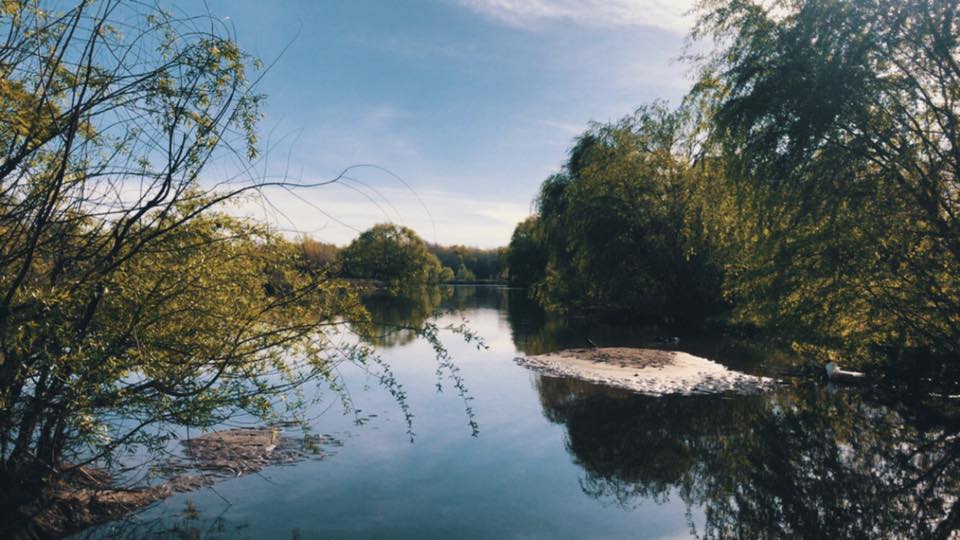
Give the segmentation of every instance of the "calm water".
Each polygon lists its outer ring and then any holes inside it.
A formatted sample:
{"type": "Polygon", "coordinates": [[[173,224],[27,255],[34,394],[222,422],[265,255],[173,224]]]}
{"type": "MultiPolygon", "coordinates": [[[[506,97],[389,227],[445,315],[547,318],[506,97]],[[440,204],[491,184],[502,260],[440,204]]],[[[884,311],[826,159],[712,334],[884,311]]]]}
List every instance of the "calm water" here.
{"type": "MultiPolygon", "coordinates": [[[[656,332],[548,318],[526,299],[523,291],[492,287],[459,287],[427,292],[413,300],[378,300],[370,305],[380,320],[417,325],[439,306],[445,311],[441,324],[468,322],[486,340],[489,350],[479,350],[451,335],[446,341],[467,384],[480,432],[472,437],[463,401],[447,380],[438,394],[436,366],[430,347],[404,332],[386,331],[373,339],[408,392],[416,437],[411,443],[398,407],[370,376],[344,367],[351,396],[368,422],[358,427],[331,398],[315,406],[314,431],[344,441],[330,456],[221,483],[212,489],[174,496],[127,521],[94,530],[95,536],[253,538],[597,538],[776,537],[837,538],[918,537],[950,531],[944,520],[960,520],[960,447],[955,400],[884,398],[859,390],[795,384],[761,396],[726,395],[653,398],[614,391],[571,380],[540,376],[514,364],[514,356],[583,345],[586,336],[601,345],[648,345],[657,339],[656,332]]],[[[681,336],[680,348],[755,373],[771,372],[785,358],[774,353],[712,339],[681,336]]]]}

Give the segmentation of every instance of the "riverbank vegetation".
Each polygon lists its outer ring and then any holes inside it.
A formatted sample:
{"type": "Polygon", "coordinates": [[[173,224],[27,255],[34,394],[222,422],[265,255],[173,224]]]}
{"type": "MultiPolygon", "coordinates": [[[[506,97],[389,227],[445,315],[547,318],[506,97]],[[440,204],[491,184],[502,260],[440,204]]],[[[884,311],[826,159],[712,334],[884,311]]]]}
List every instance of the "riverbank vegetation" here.
{"type": "MultiPolygon", "coordinates": [[[[478,431],[464,386],[431,321],[440,299],[435,289],[421,289],[423,309],[390,328],[376,324],[377,312],[365,305],[357,281],[382,281],[390,290],[453,281],[503,281],[528,286],[536,301],[559,312],[612,314],[630,320],[691,324],[707,321],[768,332],[821,359],[841,355],[848,361],[906,357],[915,351],[960,355],[960,9],[952,2],[885,0],[871,3],[782,0],[763,7],[750,1],[704,0],[693,37],[714,43],[712,52],[690,58],[699,71],[695,86],[677,110],[655,102],[618,121],[593,125],[577,139],[561,171],[541,184],[535,216],[518,225],[507,251],[430,245],[405,226],[378,224],[344,248],[309,239],[295,242],[262,224],[231,216],[225,208],[233,198],[269,187],[310,188],[281,181],[246,181],[257,162],[261,63],[238,48],[225,21],[211,17],[176,16],[151,4],[103,0],[49,12],[30,0],[0,2],[0,370],[0,526],[14,529],[30,521],[52,487],[92,465],[117,468],[129,452],[161,452],[184,426],[208,429],[234,417],[261,422],[298,419],[309,401],[308,382],[328,388],[352,409],[336,367],[350,362],[369,372],[399,403],[408,429],[412,418],[403,388],[366,343],[393,345],[424,338],[462,399],[474,435],[478,431]],[[212,161],[237,165],[237,176],[213,180],[204,173],[212,161]]],[[[381,304],[384,312],[408,308],[395,302],[381,304]]],[[[450,327],[473,341],[465,326],[450,327]]]]}
{"type": "Polygon", "coordinates": [[[960,342],[960,145],[958,6],[952,3],[915,0],[893,3],[786,1],[765,7],[751,2],[704,1],[693,37],[716,45],[711,53],[690,57],[698,71],[696,84],[677,111],[655,103],[618,122],[593,125],[576,140],[563,170],[545,181],[536,200],[538,213],[515,230],[509,255],[511,281],[529,285],[539,302],[561,310],[618,313],[659,322],[697,322],[710,318],[779,335],[800,350],[852,361],[898,357],[916,350],[955,356],[960,342]]]}
{"type": "Polygon", "coordinates": [[[710,229],[704,190],[718,167],[708,162],[694,164],[693,149],[682,133],[684,116],[659,104],[639,109],[636,114],[611,125],[596,125],[579,137],[563,170],[544,181],[537,199],[538,216],[518,226],[511,243],[511,278],[519,284],[532,284],[535,297],[549,307],[578,311],[605,311],[642,319],[695,320],[722,309],[719,233],[710,229]]]}
{"type": "Polygon", "coordinates": [[[348,246],[339,253],[337,258],[341,275],[348,278],[378,280],[386,283],[388,289],[397,290],[411,286],[434,284],[453,278],[453,271],[442,265],[437,257],[428,251],[426,243],[412,230],[406,227],[389,224],[379,224],[364,232],[348,246]]]}
{"type": "Polygon", "coordinates": [[[442,265],[455,271],[453,281],[474,283],[491,282],[505,282],[507,278],[507,248],[503,247],[488,249],[484,249],[460,245],[445,246],[437,244],[429,244],[428,248],[440,261],[442,265]]]}
{"type": "Polygon", "coordinates": [[[298,241],[303,259],[303,270],[309,272],[323,272],[329,275],[356,280],[371,280],[382,284],[386,290],[396,292],[409,288],[442,283],[505,283],[507,278],[507,248],[483,249],[459,245],[446,246],[425,242],[414,230],[398,225],[385,223],[376,225],[361,234],[345,248],[306,237],[298,241]]]}
{"type": "MultiPolygon", "coordinates": [[[[211,191],[201,188],[199,173],[218,147],[246,159],[255,159],[258,97],[247,74],[258,67],[256,61],[239,50],[215,20],[180,19],[156,10],[141,11],[117,2],[82,4],[62,13],[44,11],[32,2],[3,2],[5,42],[0,93],[5,128],[0,133],[5,154],[0,165],[0,476],[4,527],[13,527],[31,518],[20,510],[42,498],[45,487],[78,467],[92,463],[109,465],[118,452],[136,446],[157,450],[171,437],[171,425],[210,426],[230,416],[245,414],[265,418],[284,411],[273,406],[274,397],[313,379],[326,379],[329,360],[325,329],[334,316],[362,316],[351,296],[338,294],[332,281],[294,271],[286,244],[264,227],[216,212],[219,203],[254,186],[211,191]]],[[[348,350],[344,356],[363,359],[348,350]]]]}
{"type": "MultiPolygon", "coordinates": [[[[88,465],[119,468],[125,455],[158,453],[185,426],[207,429],[235,416],[265,422],[296,419],[310,399],[308,382],[333,390],[352,409],[333,366],[350,362],[366,368],[399,403],[410,427],[404,393],[386,365],[359,339],[344,339],[344,332],[371,319],[356,290],[319,263],[306,271],[305,263],[330,254],[324,246],[297,246],[262,224],[229,216],[223,208],[232,198],[269,186],[310,187],[279,182],[203,179],[206,164],[216,159],[237,163],[243,172],[258,160],[257,124],[262,96],[255,90],[262,64],[238,48],[224,22],[211,16],[178,16],[149,4],[114,1],[83,2],[63,11],[48,11],[30,0],[0,2],[0,125],[0,355],[0,534],[23,533],[52,496],[49,489],[88,465]]],[[[450,372],[461,391],[465,391],[438,337],[440,327],[425,325],[413,331],[434,346],[442,372],[450,372]]],[[[436,260],[421,242],[412,242],[417,255],[436,260]]],[[[348,255],[341,262],[349,272],[363,272],[348,255]]]]}

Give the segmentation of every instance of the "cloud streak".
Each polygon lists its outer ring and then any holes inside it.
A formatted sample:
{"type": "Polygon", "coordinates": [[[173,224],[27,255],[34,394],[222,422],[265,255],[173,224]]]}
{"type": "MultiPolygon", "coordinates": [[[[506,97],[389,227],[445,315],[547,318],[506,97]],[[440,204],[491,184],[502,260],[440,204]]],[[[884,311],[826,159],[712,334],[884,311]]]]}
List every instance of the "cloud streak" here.
{"type": "Polygon", "coordinates": [[[462,244],[486,248],[507,245],[515,225],[530,214],[530,205],[498,200],[485,200],[439,190],[420,191],[418,198],[405,189],[390,187],[379,187],[374,191],[368,186],[353,186],[360,189],[349,189],[347,184],[335,184],[319,189],[290,191],[274,188],[264,189],[259,196],[246,198],[235,202],[226,208],[229,213],[265,222],[290,235],[305,233],[317,239],[342,245],[349,243],[358,233],[378,223],[391,222],[411,227],[427,241],[445,244],[462,244]],[[420,204],[420,199],[429,210],[429,215],[420,204]]]}
{"type": "Polygon", "coordinates": [[[692,22],[692,18],[686,14],[693,5],[693,0],[455,0],[460,3],[484,15],[514,26],[527,27],[538,23],[554,21],[564,21],[594,26],[620,27],[627,26],[641,26],[652,27],[679,33],[687,32],[692,22]]]}

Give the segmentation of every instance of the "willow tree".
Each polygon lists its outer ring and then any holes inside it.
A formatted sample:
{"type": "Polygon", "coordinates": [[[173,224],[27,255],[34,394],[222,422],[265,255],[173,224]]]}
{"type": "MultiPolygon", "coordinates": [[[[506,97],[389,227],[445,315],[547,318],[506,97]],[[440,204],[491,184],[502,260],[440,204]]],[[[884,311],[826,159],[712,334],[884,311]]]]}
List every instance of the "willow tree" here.
{"type": "MultiPolygon", "coordinates": [[[[174,425],[209,426],[238,413],[268,418],[298,411],[297,393],[274,399],[314,378],[337,385],[330,371],[337,361],[369,362],[371,352],[359,346],[334,347],[328,338],[339,320],[366,317],[353,295],[342,291],[321,272],[299,272],[301,252],[262,227],[217,213],[217,204],[259,185],[201,182],[203,167],[216,156],[235,160],[241,169],[256,156],[256,127],[259,100],[248,75],[258,63],[239,49],[220,20],[210,17],[179,17],[143,2],[83,1],[62,12],[48,11],[32,0],[0,2],[0,216],[0,482],[4,525],[22,501],[33,498],[63,470],[89,463],[108,463],[118,450],[140,444],[153,449],[165,442],[174,425]]],[[[386,374],[383,382],[402,400],[399,388],[386,374]]]]}
{"type": "Polygon", "coordinates": [[[546,265],[546,251],[542,241],[542,229],[536,216],[532,216],[517,224],[512,234],[507,257],[507,262],[510,284],[528,287],[542,280],[546,265]]]}
{"type": "Polygon", "coordinates": [[[954,2],[927,0],[831,1],[827,0],[703,1],[695,37],[713,38],[717,50],[701,60],[702,75],[695,95],[709,103],[712,132],[729,166],[728,176],[741,187],[748,211],[743,221],[750,229],[732,290],[747,317],[763,325],[780,326],[794,336],[832,348],[874,354],[880,349],[899,350],[912,345],[955,354],[960,340],[960,197],[960,7],[954,2]]]}
{"type": "Polygon", "coordinates": [[[615,123],[594,125],[578,138],[562,171],[543,182],[537,201],[537,219],[518,224],[511,246],[511,273],[517,273],[517,279],[536,279],[533,292],[542,303],[551,307],[621,313],[642,319],[695,322],[724,308],[721,296],[722,270],[715,243],[704,219],[704,201],[704,187],[716,175],[716,167],[707,161],[696,164],[693,141],[688,136],[688,113],[683,110],[671,110],[661,103],[654,103],[615,123]]]}

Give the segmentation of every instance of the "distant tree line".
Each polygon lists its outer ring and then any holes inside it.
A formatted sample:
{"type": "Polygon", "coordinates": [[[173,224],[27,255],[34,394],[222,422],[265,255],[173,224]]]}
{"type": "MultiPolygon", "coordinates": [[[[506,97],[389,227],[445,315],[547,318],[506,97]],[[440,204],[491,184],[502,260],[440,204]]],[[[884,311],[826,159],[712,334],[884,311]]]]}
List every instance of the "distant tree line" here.
{"type": "Polygon", "coordinates": [[[462,282],[500,281],[506,279],[506,248],[482,249],[463,246],[444,246],[427,243],[409,228],[392,224],[379,224],[363,232],[345,248],[304,237],[300,242],[303,261],[302,269],[345,278],[375,280],[383,283],[392,290],[399,290],[406,287],[455,281],[462,282]]]}
{"type": "Polygon", "coordinates": [[[508,255],[511,282],[527,286],[542,304],[562,310],[593,310],[658,321],[697,322],[713,316],[728,323],[758,327],[791,340],[798,349],[850,358],[894,356],[915,348],[951,355],[960,352],[960,23],[957,3],[923,0],[848,2],[786,0],[772,3],[713,0],[702,3],[693,37],[714,42],[714,52],[691,58],[700,73],[694,87],[676,111],[656,102],[617,122],[593,125],[577,139],[561,172],[545,180],[536,199],[537,214],[515,228],[508,255]]]}
{"type": "Polygon", "coordinates": [[[506,279],[506,257],[507,249],[503,247],[490,249],[483,249],[459,245],[443,246],[436,244],[429,244],[427,249],[438,258],[443,266],[451,268],[454,272],[456,280],[471,281],[501,281],[506,279]]]}

